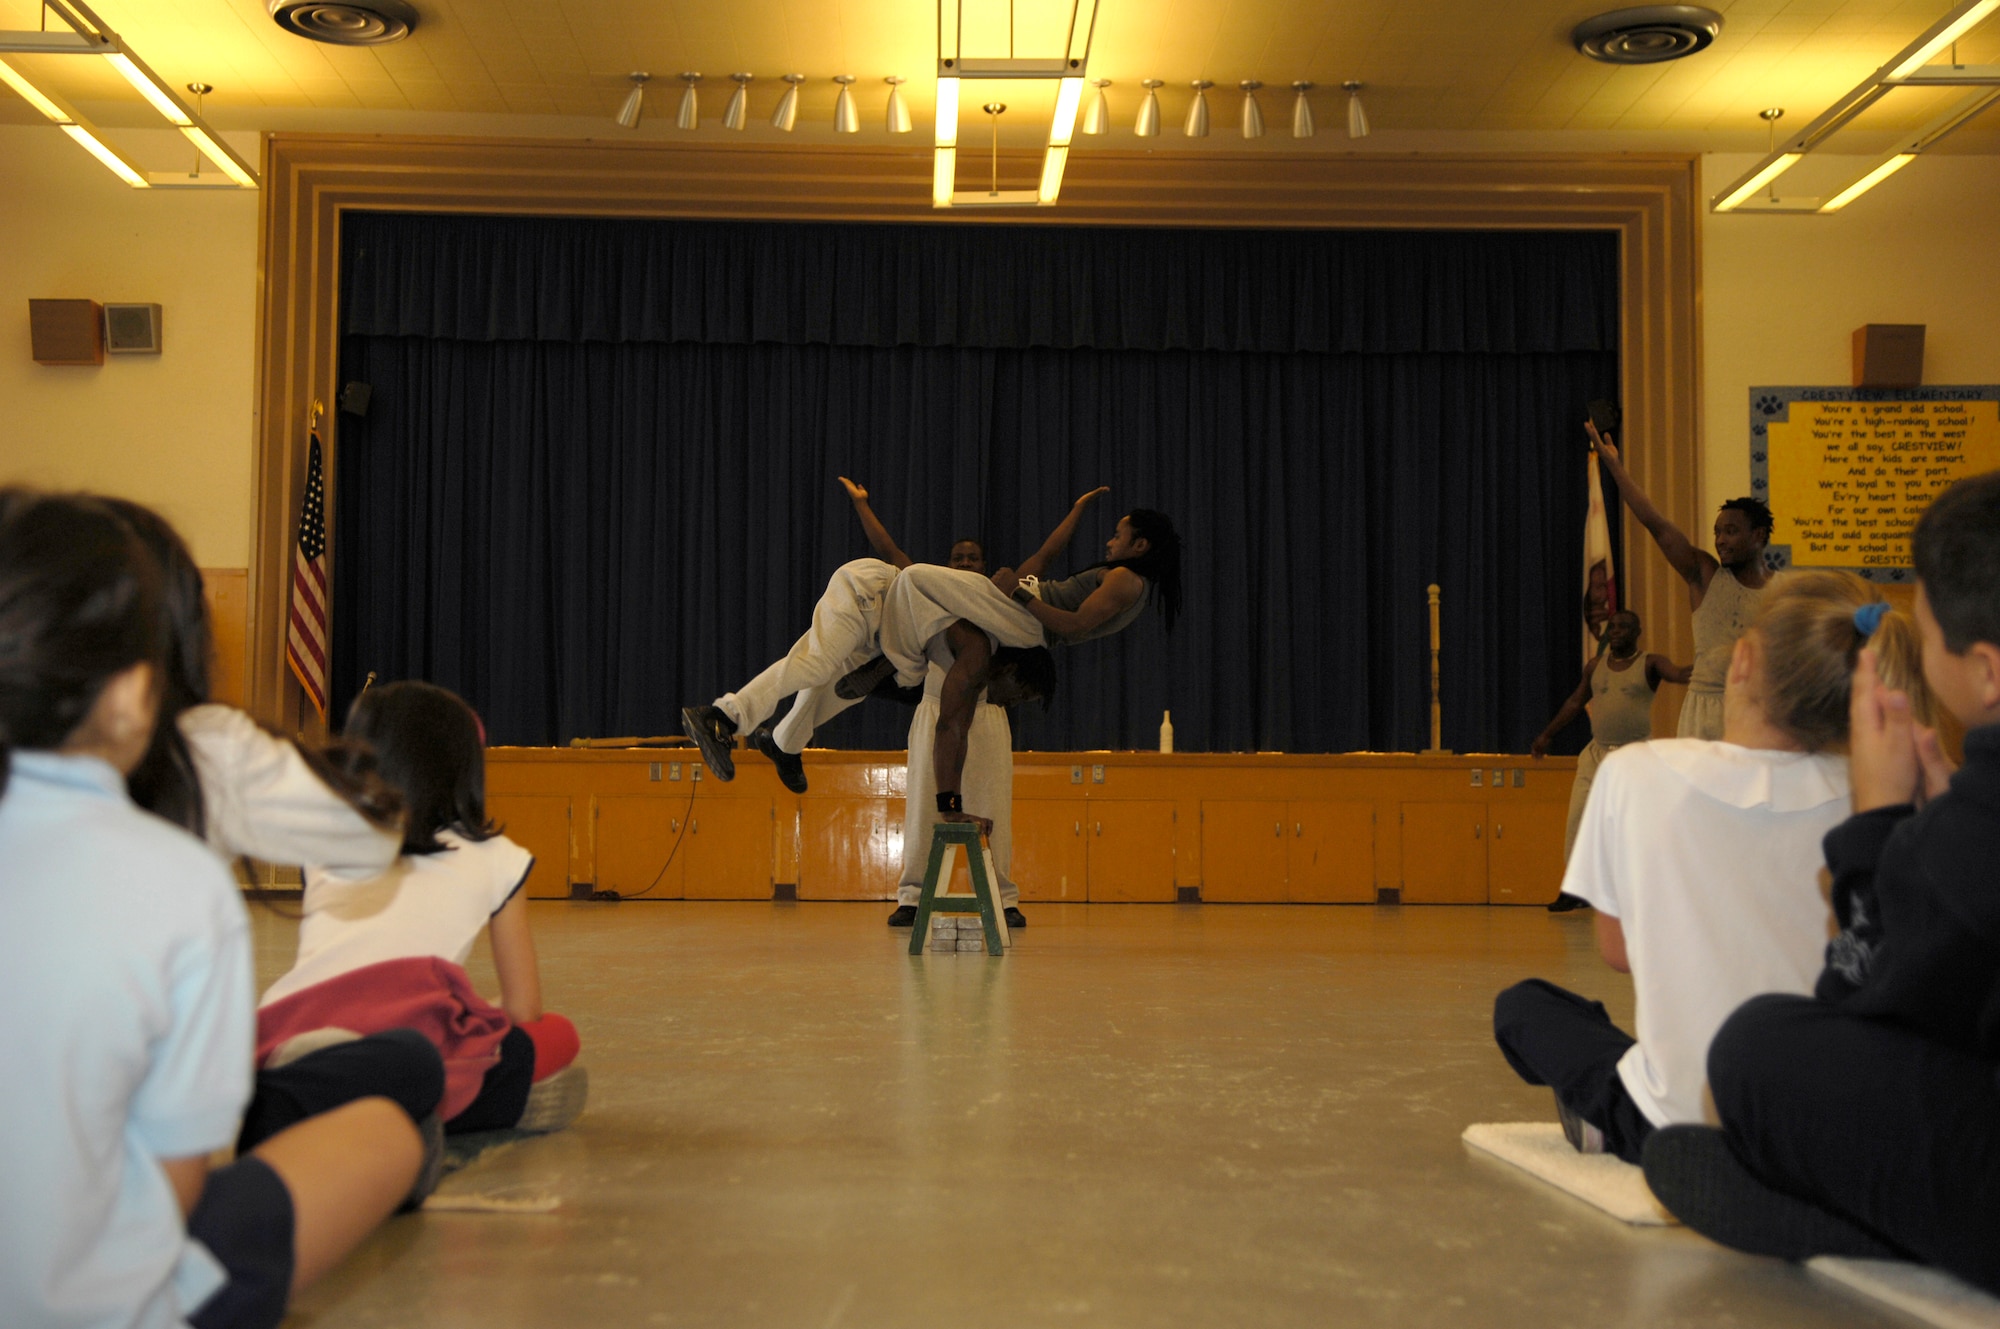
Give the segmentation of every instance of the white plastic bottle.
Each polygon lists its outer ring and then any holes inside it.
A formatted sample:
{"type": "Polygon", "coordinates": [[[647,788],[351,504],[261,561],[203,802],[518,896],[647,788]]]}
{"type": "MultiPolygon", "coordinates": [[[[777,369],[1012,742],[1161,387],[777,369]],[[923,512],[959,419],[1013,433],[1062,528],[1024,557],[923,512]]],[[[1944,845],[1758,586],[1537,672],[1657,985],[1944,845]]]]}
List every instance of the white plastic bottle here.
{"type": "Polygon", "coordinates": [[[1174,733],[1170,710],[1163,712],[1163,719],[1159,733],[1159,752],[1164,753],[1172,753],[1174,749],[1174,733]]]}

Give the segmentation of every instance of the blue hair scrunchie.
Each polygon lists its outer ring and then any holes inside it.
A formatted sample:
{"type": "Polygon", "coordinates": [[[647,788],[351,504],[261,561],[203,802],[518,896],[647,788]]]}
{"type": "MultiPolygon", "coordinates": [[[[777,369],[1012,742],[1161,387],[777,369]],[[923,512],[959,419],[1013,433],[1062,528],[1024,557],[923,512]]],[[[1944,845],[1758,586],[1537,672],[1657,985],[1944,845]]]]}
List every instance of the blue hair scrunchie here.
{"type": "Polygon", "coordinates": [[[1883,619],[1891,610],[1891,605],[1884,600],[1866,604],[1856,609],[1852,616],[1854,626],[1863,638],[1872,637],[1879,627],[1883,619]]]}

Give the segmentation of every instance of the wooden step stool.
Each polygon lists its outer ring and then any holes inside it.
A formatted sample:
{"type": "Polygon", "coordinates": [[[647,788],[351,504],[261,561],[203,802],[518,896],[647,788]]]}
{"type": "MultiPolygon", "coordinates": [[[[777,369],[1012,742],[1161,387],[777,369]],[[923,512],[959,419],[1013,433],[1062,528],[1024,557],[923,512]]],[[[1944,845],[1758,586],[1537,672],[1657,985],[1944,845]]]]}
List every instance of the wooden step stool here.
{"type": "Polygon", "coordinates": [[[910,955],[921,955],[929,941],[930,921],[934,913],[977,914],[981,919],[988,955],[1002,956],[1006,945],[1011,944],[1008,927],[996,890],[997,873],[993,868],[990,851],[976,825],[969,823],[941,822],[934,829],[930,853],[913,927],[910,955]],[[943,894],[943,888],[950,882],[958,848],[964,847],[974,894],[970,896],[943,894]]]}

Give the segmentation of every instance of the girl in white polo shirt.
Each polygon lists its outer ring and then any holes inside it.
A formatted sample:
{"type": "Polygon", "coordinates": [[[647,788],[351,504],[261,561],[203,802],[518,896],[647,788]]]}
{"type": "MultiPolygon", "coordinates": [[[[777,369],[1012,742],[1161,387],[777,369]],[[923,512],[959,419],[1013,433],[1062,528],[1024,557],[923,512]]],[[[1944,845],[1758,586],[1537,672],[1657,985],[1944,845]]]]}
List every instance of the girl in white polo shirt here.
{"type": "Polygon", "coordinates": [[[1919,638],[1909,617],[1892,611],[1870,584],[1846,572],[1793,572],[1774,579],[1752,624],[1734,646],[1724,693],[1724,734],[1720,741],[1682,738],[1627,745],[1605,758],[1591,790],[1562,889],[1593,904],[1599,951],[1611,968],[1631,974],[1636,996],[1637,1039],[1614,1027],[1602,1005],[1538,979],[1502,991],[1495,1004],[1495,1036],[1509,1064],[1529,1083],[1552,1087],[1566,1136],[1582,1152],[1610,1152],[1636,1165],[1644,1139],[1658,1126],[1714,1122],[1707,1094],[1706,1055],[1715,1030],[1744,1000],[1766,992],[1810,992],[1835,923],[1820,882],[1823,836],[1846,818],[1849,681],[1861,647],[1873,644],[1885,670],[1927,715],[1919,638]]]}
{"type": "Polygon", "coordinates": [[[0,1171],[8,1180],[0,1215],[0,1325],[230,1328],[277,1325],[291,1293],[325,1272],[408,1194],[423,1156],[419,1134],[401,1108],[381,1098],[362,1099],[282,1133],[223,1168],[210,1169],[209,1156],[232,1141],[251,1083],[251,964],[245,915],[229,873],[196,839],[131,804],[124,781],[150,747],[158,712],[160,571],[130,528],[101,502],[0,489],[0,865],[0,933],[9,949],[0,971],[0,1005],[33,1015],[10,1025],[7,1076],[0,1078],[0,1171]]]}
{"type": "Polygon", "coordinates": [[[482,727],[469,705],[444,688],[414,680],[365,689],[350,708],[343,734],[373,751],[382,778],[402,796],[407,818],[401,856],[384,871],[308,867],[295,966],[263,995],[259,1013],[259,1049],[268,1050],[323,1027],[362,1034],[407,1024],[431,1035],[445,1058],[447,1082],[441,1113],[447,1134],[506,1128],[536,1131],[560,1130],[582,1111],[588,1074],[574,1062],[580,1041],[569,1019],[542,1009],[539,971],[522,889],[533,861],[529,852],[500,833],[486,816],[482,727]],[[481,933],[488,934],[502,993],[497,1007],[475,993],[462,968],[481,933]]]}

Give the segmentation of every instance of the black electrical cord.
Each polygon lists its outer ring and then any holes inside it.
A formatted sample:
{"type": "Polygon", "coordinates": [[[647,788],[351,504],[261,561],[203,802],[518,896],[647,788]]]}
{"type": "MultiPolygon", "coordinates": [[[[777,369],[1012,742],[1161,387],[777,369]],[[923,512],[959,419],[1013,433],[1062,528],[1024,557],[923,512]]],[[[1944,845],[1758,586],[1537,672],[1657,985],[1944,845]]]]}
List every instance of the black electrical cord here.
{"type": "Polygon", "coordinates": [[[664,863],[652,881],[644,890],[627,895],[610,889],[592,891],[591,900],[602,902],[619,902],[644,897],[657,888],[674,860],[689,829],[691,818],[691,811],[700,781],[694,778],[695,763],[689,762],[690,788],[688,798],[683,810],[679,831],[664,863]]]}

